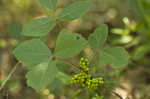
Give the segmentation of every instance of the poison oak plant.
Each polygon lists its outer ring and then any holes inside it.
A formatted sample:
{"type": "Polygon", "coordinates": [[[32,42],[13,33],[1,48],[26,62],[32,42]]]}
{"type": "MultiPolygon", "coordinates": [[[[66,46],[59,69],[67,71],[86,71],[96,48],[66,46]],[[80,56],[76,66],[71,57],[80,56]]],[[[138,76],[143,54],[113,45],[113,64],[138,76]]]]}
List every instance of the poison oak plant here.
{"type": "MultiPolygon", "coordinates": [[[[21,35],[26,36],[31,36],[35,38],[28,40],[27,40],[18,45],[13,51],[13,53],[17,59],[28,71],[26,75],[27,83],[27,85],[31,87],[37,91],[38,92],[48,87],[48,85],[53,84],[54,87],[56,83],[52,83],[56,80],[57,77],[61,75],[60,79],[63,79],[63,77],[69,77],[68,81],[72,81],[71,80],[69,76],[75,77],[73,79],[74,84],[78,82],[79,81],[75,78],[80,78],[81,80],[81,77],[77,77],[80,76],[84,76],[82,80],[85,80],[82,82],[82,86],[87,87],[98,90],[97,88],[97,84],[93,85],[90,84],[93,82],[98,82],[98,84],[106,85],[105,84],[105,77],[103,82],[103,78],[100,75],[94,78],[91,78],[87,75],[93,75],[89,73],[86,73],[94,68],[95,68],[92,63],[88,63],[90,64],[90,68],[88,70],[86,66],[84,66],[85,62],[81,62],[81,67],[74,66],[74,68],[77,68],[79,74],[81,73],[81,75],[76,74],[77,76],[76,76],[70,75],[66,76],[57,68],[56,64],[63,61],[68,60],[73,57],[79,55],[82,50],[87,46],[85,45],[89,45],[93,51],[94,53],[95,51],[98,58],[93,59],[99,62],[97,66],[102,66],[100,67],[105,68],[109,65],[113,68],[124,68],[128,63],[128,54],[123,48],[119,47],[104,47],[104,44],[107,39],[108,33],[108,29],[107,25],[104,24],[97,27],[94,31],[94,32],[89,35],[88,40],[87,40],[79,34],[75,33],[71,33],[66,28],[62,29],[57,38],[54,52],[53,53],[49,47],[42,41],[41,42],[40,37],[45,36],[51,31],[53,30],[55,26],[59,24],[59,22],[66,22],[74,20],[79,18],[85,14],[92,5],[90,2],[86,1],[78,1],[74,3],[63,9],[58,15],[39,18],[40,19],[34,19],[24,26],[21,35]],[[84,81],[86,81],[87,86],[84,85],[84,81]],[[86,77],[89,77],[89,81],[88,78],[86,77]]],[[[54,15],[57,8],[57,0],[38,0],[41,5],[47,8],[53,12],[54,15]]],[[[80,59],[83,60],[83,58],[80,59]]],[[[93,57],[95,56],[90,56],[93,57]]]]}

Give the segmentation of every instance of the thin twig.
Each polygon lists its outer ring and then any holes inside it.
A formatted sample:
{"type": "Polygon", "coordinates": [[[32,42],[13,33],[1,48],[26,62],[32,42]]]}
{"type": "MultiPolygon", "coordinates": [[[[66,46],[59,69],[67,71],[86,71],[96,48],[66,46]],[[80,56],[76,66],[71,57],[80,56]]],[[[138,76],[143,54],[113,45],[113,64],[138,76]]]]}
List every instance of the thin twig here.
{"type": "Polygon", "coordinates": [[[76,66],[72,63],[69,61],[65,59],[62,59],[56,58],[62,61],[71,66],[78,71],[80,71],[79,67],[78,69],[77,67],[78,66],[76,66]]]}
{"type": "Polygon", "coordinates": [[[0,87],[0,92],[2,90],[5,85],[12,76],[12,75],[15,71],[19,63],[19,61],[13,68],[9,74],[7,78],[4,79],[0,87]]]}
{"type": "Polygon", "coordinates": [[[64,62],[71,66],[78,71],[82,71],[78,68],[76,67],[78,66],[76,66],[72,63],[66,60],[64,60],[64,62]]]}
{"type": "Polygon", "coordinates": [[[113,91],[112,93],[121,99],[123,99],[119,94],[113,91]]]}

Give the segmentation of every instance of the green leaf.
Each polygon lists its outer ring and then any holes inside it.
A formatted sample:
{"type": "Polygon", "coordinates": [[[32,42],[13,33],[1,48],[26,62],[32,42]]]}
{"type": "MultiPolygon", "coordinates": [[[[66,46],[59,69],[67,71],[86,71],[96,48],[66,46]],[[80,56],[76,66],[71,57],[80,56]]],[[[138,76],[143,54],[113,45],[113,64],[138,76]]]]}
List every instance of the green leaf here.
{"type": "Polygon", "coordinates": [[[56,78],[58,78],[65,84],[70,84],[71,82],[71,77],[70,77],[64,73],[62,72],[58,72],[56,76],[58,77],[56,78]]]}
{"type": "Polygon", "coordinates": [[[62,89],[64,85],[68,85],[71,84],[71,77],[70,77],[64,73],[59,71],[58,72],[55,79],[54,79],[52,83],[48,85],[48,87],[52,93],[56,95],[60,95],[60,94],[62,91],[62,89]]]}
{"type": "Polygon", "coordinates": [[[23,29],[23,30],[21,34],[25,36],[43,36],[48,34],[48,32],[50,32],[54,27],[56,23],[56,20],[54,18],[50,17],[43,17],[45,18],[41,18],[33,20],[29,23],[26,25],[25,26],[23,29]]]}
{"type": "Polygon", "coordinates": [[[62,58],[70,58],[77,55],[78,54],[83,50],[87,42],[81,35],[73,33],[74,34],[69,34],[67,30],[65,29],[63,30],[62,30],[57,39],[56,43],[55,52],[54,51],[55,56],[62,58]]]}
{"type": "Polygon", "coordinates": [[[23,27],[22,28],[22,24],[18,22],[12,22],[8,24],[8,34],[13,37],[19,37],[23,27]]]}
{"type": "Polygon", "coordinates": [[[145,14],[144,9],[142,5],[141,0],[128,0],[130,8],[134,11],[138,18],[144,21],[146,24],[147,26],[149,24],[145,14]]]}
{"type": "Polygon", "coordinates": [[[56,77],[52,82],[52,83],[49,84],[47,88],[49,89],[51,93],[57,96],[59,96],[61,92],[62,93],[63,93],[63,89],[62,91],[64,84],[61,80],[56,77]]]}
{"type": "Polygon", "coordinates": [[[148,52],[149,54],[150,48],[150,43],[146,43],[148,44],[141,45],[137,47],[136,48],[133,53],[132,58],[137,61],[138,60],[142,60],[140,59],[144,58],[144,57],[148,52]]]}
{"type": "Polygon", "coordinates": [[[93,33],[89,36],[88,41],[91,47],[91,48],[95,49],[99,49],[101,46],[102,48],[102,46],[105,42],[107,38],[108,32],[108,26],[104,24],[100,26],[96,28],[97,29],[93,32],[95,33],[93,33]]]}
{"type": "Polygon", "coordinates": [[[115,47],[113,48],[109,48],[105,49],[100,52],[100,65],[104,66],[109,65],[113,66],[114,67],[123,67],[127,65],[128,63],[128,54],[123,48],[119,47],[115,47]]]}
{"type": "Polygon", "coordinates": [[[28,87],[29,86],[30,86],[35,89],[35,90],[39,92],[41,89],[45,88],[53,81],[56,76],[57,72],[56,62],[50,59],[48,60],[47,60],[37,65],[28,72],[26,76],[27,80],[28,87]]]}
{"type": "Polygon", "coordinates": [[[13,53],[16,57],[25,67],[30,68],[34,67],[35,65],[39,64],[44,61],[49,59],[51,55],[51,51],[50,50],[43,42],[38,39],[32,39],[34,40],[29,40],[24,42],[19,45],[14,49],[13,53]]]}
{"type": "Polygon", "coordinates": [[[39,3],[43,6],[53,11],[56,11],[57,7],[57,0],[38,0],[39,3]]]}
{"type": "Polygon", "coordinates": [[[77,19],[85,14],[88,10],[88,9],[92,4],[90,2],[84,1],[79,1],[77,2],[76,2],[70,5],[66,8],[65,8],[59,13],[58,18],[63,21],[71,21],[75,19],[77,19]]]}

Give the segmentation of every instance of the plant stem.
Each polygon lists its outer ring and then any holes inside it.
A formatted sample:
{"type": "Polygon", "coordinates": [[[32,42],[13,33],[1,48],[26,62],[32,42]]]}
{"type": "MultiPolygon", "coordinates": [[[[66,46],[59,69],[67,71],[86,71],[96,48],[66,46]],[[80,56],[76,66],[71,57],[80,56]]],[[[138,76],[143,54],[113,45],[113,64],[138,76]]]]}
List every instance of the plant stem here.
{"type": "Polygon", "coordinates": [[[77,66],[76,66],[72,63],[65,59],[61,59],[57,58],[58,59],[65,62],[67,64],[71,66],[75,69],[80,72],[81,71],[78,67],[77,69],[77,66]]]}
{"type": "Polygon", "coordinates": [[[2,90],[5,85],[12,76],[14,72],[15,72],[18,65],[19,65],[19,61],[13,68],[9,74],[7,78],[4,79],[0,87],[0,92],[2,90]]]}

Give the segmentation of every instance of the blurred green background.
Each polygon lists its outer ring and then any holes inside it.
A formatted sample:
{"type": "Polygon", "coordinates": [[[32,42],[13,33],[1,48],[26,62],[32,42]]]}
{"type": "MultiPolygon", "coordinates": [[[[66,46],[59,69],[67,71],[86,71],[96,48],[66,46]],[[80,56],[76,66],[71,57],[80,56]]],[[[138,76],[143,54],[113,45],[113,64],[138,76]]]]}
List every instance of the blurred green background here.
{"type": "MultiPolygon", "coordinates": [[[[93,3],[93,6],[90,8],[88,13],[77,20],[70,22],[62,23],[61,28],[66,27],[71,31],[76,32],[82,34],[86,38],[88,37],[89,33],[93,32],[96,27],[104,23],[109,26],[109,36],[107,42],[107,44],[111,45],[115,45],[124,47],[130,54],[130,58],[129,65],[122,71],[118,81],[117,82],[118,84],[112,89],[118,93],[124,99],[150,99],[150,93],[149,95],[150,89],[150,0],[87,0],[93,3]]],[[[51,11],[39,5],[38,0],[0,0],[0,83],[6,78],[16,63],[17,62],[11,52],[12,50],[18,43],[31,38],[27,37],[20,36],[19,32],[22,30],[23,25],[29,22],[30,20],[41,17],[51,15],[51,11]]],[[[54,91],[54,93],[50,93],[48,89],[43,90],[41,93],[37,93],[31,88],[26,86],[26,81],[25,76],[26,70],[21,66],[19,66],[16,71],[11,78],[0,92],[0,99],[55,99],[53,98],[60,99],[85,99],[84,95],[88,97],[88,93],[82,93],[80,89],[72,89],[68,86],[62,86],[60,81],[55,81],[61,86],[57,86],[56,95],[54,91]],[[76,94],[82,97],[76,98],[76,94]],[[74,94],[75,96],[71,96],[74,94]]],[[[57,26],[53,31],[49,33],[49,36],[40,39],[47,41],[48,46],[53,49],[55,46],[55,42],[57,35],[59,31],[57,26]]],[[[59,13],[63,8],[78,0],[58,0],[58,8],[56,13],[59,13]]],[[[112,94],[109,99],[119,99],[117,95],[112,94]]],[[[61,74],[62,78],[65,76],[61,74]]],[[[99,98],[92,98],[95,99],[101,99],[99,98]]]]}

